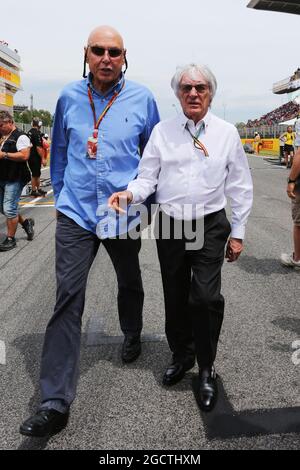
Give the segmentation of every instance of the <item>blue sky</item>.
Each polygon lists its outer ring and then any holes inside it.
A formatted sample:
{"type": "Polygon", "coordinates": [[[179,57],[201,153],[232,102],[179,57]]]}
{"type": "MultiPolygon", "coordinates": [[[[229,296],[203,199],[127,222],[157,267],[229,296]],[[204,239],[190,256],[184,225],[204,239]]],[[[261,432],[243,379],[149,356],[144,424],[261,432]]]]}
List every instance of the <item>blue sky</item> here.
{"type": "Polygon", "coordinates": [[[272,84],[292,74],[300,65],[298,50],[299,42],[299,16],[279,13],[258,11],[246,8],[248,0],[159,0],[149,2],[134,0],[95,1],[81,2],[53,0],[47,4],[34,0],[18,3],[13,13],[9,1],[1,5],[1,18],[8,19],[1,22],[1,39],[6,40],[12,48],[18,49],[22,62],[22,83],[24,90],[16,95],[15,103],[30,105],[30,94],[34,94],[34,107],[48,109],[53,112],[56,100],[62,87],[67,83],[81,78],[82,71],[83,47],[90,31],[96,26],[103,24],[114,26],[123,35],[129,63],[128,78],[143,83],[151,89],[158,101],[162,118],[172,116],[176,111],[177,101],[170,87],[170,80],[178,65],[193,62],[206,63],[217,76],[218,90],[212,108],[216,114],[234,123],[258,117],[285,102],[287,98],[271,94],[272,84]]]}

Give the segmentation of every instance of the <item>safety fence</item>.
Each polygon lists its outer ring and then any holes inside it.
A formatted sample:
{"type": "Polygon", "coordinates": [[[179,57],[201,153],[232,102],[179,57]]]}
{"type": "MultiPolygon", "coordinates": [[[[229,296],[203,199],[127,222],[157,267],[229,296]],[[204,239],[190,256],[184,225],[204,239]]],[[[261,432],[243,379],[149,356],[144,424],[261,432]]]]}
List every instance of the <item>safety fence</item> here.
{"type": "MultiPolygon", "coordinates": [[[[26,133],[32,128],[32,126],[31,124],[27,124],[15,122],[16,126],[21,130],[26,133]]],[[[49,138],[51,136],[52,128],[48,126],[42,126],[41,128],[41,132],[44,134],[48,134],[49,138]]]]}
{"type": "Polygon", "coordinates": [[[285,132],[288,126],[287,125],[277,124],[273,124],[275,125],[268,126],[266,125],[254,127],[239,127],[238,130],[239,134],[242,139],[254,138],[255,131],[256,132],[258,132],[262,139],[263,138],[272,139],[277,138],[284,132],[285,132]]]}

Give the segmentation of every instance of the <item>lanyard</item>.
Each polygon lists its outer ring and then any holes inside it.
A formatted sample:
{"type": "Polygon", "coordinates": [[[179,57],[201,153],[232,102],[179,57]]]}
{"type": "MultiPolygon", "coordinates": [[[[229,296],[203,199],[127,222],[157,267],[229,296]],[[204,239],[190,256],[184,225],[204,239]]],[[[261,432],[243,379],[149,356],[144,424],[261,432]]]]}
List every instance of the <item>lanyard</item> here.
{"type": "Polygon", "coordinates": [[[94,130],[98,129],[100,124],[108,111],[111,107],[124,87],[125,83],[125,80],[124,80],[120,90],[115,92],[114,94],[105,108],[98,119],[97,121],[96,114],[95,106],[92,94],[90,87],[90,84],[88,84],[88,95],[93,114],[94,120],[94,130]]]}
{"type": "Polygon", "coordinates": [[[193,135],[188,126],[188,124],[187,123],[185,127],[191,136],[193,140],[194,144],[195,147],[203,152],[206,157],[210,156],[209,155],[207,150],[203,143],[198,139],[198,137],[200,133],[202,128],[200,126],[199,132],[198,130],[197,136],[193,135]]]}
{"type": "Polygon", "coordinates": [[[2,149],[4,145],[11,135],[15,129],[14,129],[6,136],[4,136],[0,138],[0,149],[2,152],[2,149]]]}

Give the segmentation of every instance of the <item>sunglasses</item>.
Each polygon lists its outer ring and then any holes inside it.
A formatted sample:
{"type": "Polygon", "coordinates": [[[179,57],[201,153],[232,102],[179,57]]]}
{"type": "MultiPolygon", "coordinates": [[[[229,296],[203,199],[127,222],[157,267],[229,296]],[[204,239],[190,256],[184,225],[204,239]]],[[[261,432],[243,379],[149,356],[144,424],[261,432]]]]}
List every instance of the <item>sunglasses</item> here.
{"type": "Polygon", "coordinates": [[[116,58],[121,56],[123,52],[123,50],[118,48],[106,48],[99,46],[88,46],[91,50],[94,55],[98,56],[100,57],[105,55],[106,50],[111,58],[116,58]]]}
{"type": "Polygon", "coordinates": [[[208,89],[208,85],[202,84],[193,85],[189,84],[181,84],[180,86],[180,90],[184,93],[190,93],[193,88],[195,88],[196,92],[200,94],[202,94],[208,89]]]}

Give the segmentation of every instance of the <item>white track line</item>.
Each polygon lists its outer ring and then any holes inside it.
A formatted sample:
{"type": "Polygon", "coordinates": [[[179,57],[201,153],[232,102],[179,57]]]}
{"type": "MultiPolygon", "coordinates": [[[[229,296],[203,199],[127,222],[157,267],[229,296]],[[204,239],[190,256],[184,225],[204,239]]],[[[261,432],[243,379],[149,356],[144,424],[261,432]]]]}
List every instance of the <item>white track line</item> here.
{"type": "Polygon", "coordinates": [[[5,342],[1,340],[0,341],[0,365],[6,365],[6,351],[5,342]]]}
{"type": "Polygon", "coordinates": [[[45,208],[50,207],[54,208],[55,207],[54,202],[51,206],[51,204],[43,204],[29,205],[31,206],[27,205],[21,206],[21,208],[28,208],[30,207],[31,209],[36,208],[47,207],[45,208]]]}
{"type": "MultiPolygon", "coordinates": [[[[23,208],[34,207],[38,201],[42,200],[45,198],[43,197],[40,197],[36,198],[32,201],[22,206],[23,208]]],[[[46,195],[47,196],[51,195],[53,192],[53,190],[49,190],[46,195]]],[[[49,207],[54,207],[50,205],[49,205],[49,207]]],[[[43,206],[43,207],[47,207],[45,206],[47,205],[43,206]]]]}

